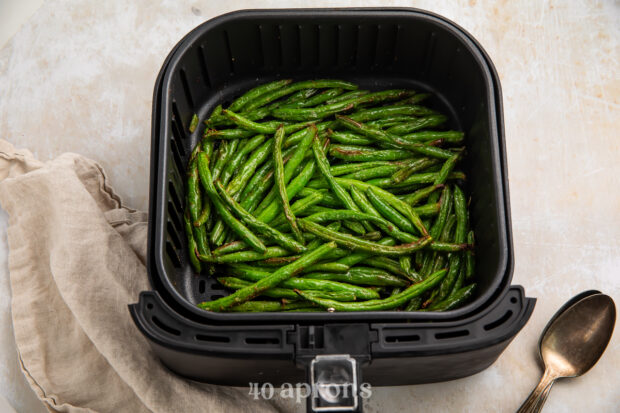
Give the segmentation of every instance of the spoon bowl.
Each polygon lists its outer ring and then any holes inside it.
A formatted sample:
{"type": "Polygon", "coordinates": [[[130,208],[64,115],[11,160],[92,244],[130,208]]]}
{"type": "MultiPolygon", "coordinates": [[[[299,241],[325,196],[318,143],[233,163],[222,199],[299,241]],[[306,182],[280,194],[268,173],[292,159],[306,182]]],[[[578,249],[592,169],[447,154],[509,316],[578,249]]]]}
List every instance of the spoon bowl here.
{"type": "Polygon", "coordinates": [[[541,357],[545,366],[545,372],[538,385],[519,409],[518,413],[535,412],[540,411],[551,386],[558,378],[575,377],[582,375],[592,368],[600,358],[611,338],[616,318],[616,310],[613,300],[607,295],[595,293],[578,300],[571,305],[565,306],[554,316],[545,329],[539,344],[541,357]]]}

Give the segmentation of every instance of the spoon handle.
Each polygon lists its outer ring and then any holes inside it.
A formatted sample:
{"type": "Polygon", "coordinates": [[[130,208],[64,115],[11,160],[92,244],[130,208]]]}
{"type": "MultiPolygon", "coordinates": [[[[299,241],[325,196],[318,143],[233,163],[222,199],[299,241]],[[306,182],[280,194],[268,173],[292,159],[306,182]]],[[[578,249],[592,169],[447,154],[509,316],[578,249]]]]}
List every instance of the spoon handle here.
{"type": "Polygon", "coordinates": [[[551,374],[549,370],[546,370],[538,384],[516,413],[533,413],[540,412],[545,401],[551,386],[555,380],[555,376],[551,374]]]}

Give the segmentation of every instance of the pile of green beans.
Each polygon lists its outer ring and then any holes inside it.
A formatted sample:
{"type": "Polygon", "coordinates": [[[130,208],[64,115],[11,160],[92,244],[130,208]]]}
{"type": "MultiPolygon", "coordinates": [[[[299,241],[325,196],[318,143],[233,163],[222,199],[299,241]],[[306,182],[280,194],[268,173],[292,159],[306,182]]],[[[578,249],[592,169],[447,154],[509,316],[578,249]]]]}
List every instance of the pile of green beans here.
{"type": "Polygon", "coordinates": [[[328,79],[294,82],[288,78],[254,87],[225,108],[219,104],[202,123],[195,114],[188,129],[203,134],[188,161],[184,222],[187,236],[189,259],[194,271],[213,276],[232,293],[227,296],[197,305],[204,310],[223,312],[326,311],[447,311],[465,304],[474,292],[474,235],[469,222],[468,202],[464,190],[466,175],[457,169],[465,154],[463,132],[446,129],[448,117],[420,104],[430,95],[399,89],[371,92],[345,81],[328,79]]]}

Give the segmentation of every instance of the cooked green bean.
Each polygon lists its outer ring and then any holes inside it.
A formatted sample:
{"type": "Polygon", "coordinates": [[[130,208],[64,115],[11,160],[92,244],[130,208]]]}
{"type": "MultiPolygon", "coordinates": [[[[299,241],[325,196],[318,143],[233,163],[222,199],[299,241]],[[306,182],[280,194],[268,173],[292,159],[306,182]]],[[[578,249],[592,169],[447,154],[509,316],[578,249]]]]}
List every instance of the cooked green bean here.
{"type": "Polygon", "coordinates": [[[408,283],[402,279],[394,276],[384,271],[377,271],[371,268],[369,272],[368,269],[352,268],[346,273],[309,273],[302,276],[306,279],[315,279],[335,281],[358,285],[382,286],[403,287],[408,285],[408,283]]]}
{"type": "Polygon", "coordinates": [[[474,259],[473,249],[475,241],[474,240],[474,231],[469,231],[467,238],[467,243],[473,247],[466,252],[465,269],[465,276],[467,280],[472,277],[474,273],[475,257],[474,259]]]}
{"type": "MultiPolygon", "coordinates": [[[[315,138],[312,144],[312,148],[317,165],[320,172],[323,177],[328,183],[332,191],[345,207],[353,211],[361,212],[360,210],[354,202],[348,192],[337,183],[330,171],[330,166],[326,156],[320,144],[319,140],[315,138]]],[[[365,225],[363,226],[368,230],[372,230],[372,228],[365,225]]],[[[364,229],[362,228],[359,231],[364,234],[364,229]]],[[[354,224],[353,228],[355,228],[354,224]]]]}
{"type": "MultiPolygon", "coordinates": [[[[198,164],[195,158],[190,164],[188,172],[188,177],[187,194],[189,214],[190,220],[195,222],[199,219],[202,208],[202,201],[200,189],[199,170],[198,164]]],[[[208,256],[211,252],[210,251],[206,228],[203,226],[193,227],[193,237],[197,246],[197,253],[208,256]]],[[[198,152],[196,156],[199,157],[199,155],[208,156],[203,152],[198,152]]]]}
{"type": "MultiPolygon", "coordinates": [[[[385,132],[398,135],[403,135],[428,127],[433,127],[438,126],[447,121],[447,117],[443,115],[434,115],[415,119],[403,124],[391,127],[385,132]]],[[[439,138],[432,138],[427,140],[441,139],[439,138]]]]}
{"type": "MultiPolygon", "coordinates": [[[[323,291],[353,293],[357,299],[366,300],[379,298],[379,294],[374,290],[349,284],[332,281],[307,279],[302,277],[295,277],[286,280],[277,285],[280,287],[304,290],[323,291]]],[[[267,277],[272,274],[261,269],[244,264],[234,264],[229,267],[231,273],[243,279],[250,281],[255,282],[267,277]]]]}
{"type": "MultiPolygon", "coordinates": [[[[356,297],[354,293],[346,291],[332,291],[310,290],[312,294],[321,297],[341,301],[355,301],[356,297]]],[[[290,300],[297,300],[300,298],[293,289],[277,287],[274,287],[263,292],[262,296],[274,298],[282,298],[290,300]]],[[[218,282],[225,286],[235,290],[246,287],[253,283],[234,277],[217,277],[218,282]]]]}
{"type": "Polygon", "coordinates": [[[311,301],[325,308],[330,308],[336,311],[376,311],[393,309],[422,294],[437,285],[444,277],[446,270],[441,270],[431,275],[421,282],[412,285],[400,293],[384,299],[374,300],[370,300],[362,302],[342,303],[334,300],[322,299],[306,292],[299,290],[295,290],[299,295],[309,301],[311,301]]]}
{"type": "Polygon", "coordinates": [[[361,146],[345,145],[330,145],[329,152],[330,156],[339,159],[358,162],[371,161],[392,161],[408,159],[413,157],[412,153],[408,151],[400,149],[373,149],[361,146]]]}
{"type": "Polygon", "coordinates": [[[424,237],[414,242],[395,246],[385,246],[374,242],[361,239],[350,235],[325,228],[304,218],[298,220],[300,227],[305,230],[312,233],[325,240],[334,241],[338,244],[348,249],[366,251],[374,253],[378,255],[400,255],[409,254],[422,248],[430,243],[430,237],[424,237]]]}
{"type": "Polygon", "coordinates": [[[190,262],[196,272],[201,272],[201,263],[196,256],[197,252],[197,245],[194,239],[193,234],[193,230],[192,226],[190,222],[189,214],[188,212],[184,214],[183,213],[186,234],[188,243],[188,254],[190,262]]]}
{"type": "Polygon", "coordinates": [[[286,185],[284,169],[284,165],[282,157],[281,147],[285,132],[283,127],[279,127],[274,136],[274,145],[273,156],[276,186],[278,191],[282,209],[285,217],[298,242],[303,244],[304,240],[303,236],[297,225],[296,218],[291,208],[286,190],[286,185]]]}
{"type": "Polygon", "coordinates": [[[427,310],[434,311],[447,311],[455,308],[461,304],[465,301],[472,295],[475,289],[476,283],[463,287],[442,301],[433,304],[427,308],[427,310]]]}
{"type": "MultiPolygon", "coordinates": [[[[209,159],[205,153],[201,151],[197,156],[199,174],[202,185],[218,213],[222,219],[234,232],[257,252],[265,252],[266,248],[262,241],[251,232],[248,228],[235,218],[232,214],[225,206],[217,193],[209,167],[209,159]]],[[[201,252],[202,255],[207,255],[205,254],[201,252]]]]}
{"type": "Polygon", "coordinates": [[[272,92],[263,95],[244,106],[244,110],[253,110],[271,102],[283,96],[285,96],[301,89],[318,88],[339,88],[349,90],[353,90],[357,89],[357,85],[344,81],[324,79],[326,80],[317,80],[297,82],[281,88],[277,89],[272,92]]]}
{"type": "Polygon", "coordinates": [[[229,107],[230,110],[235,111],[243,109],[246,105],[259,97],[275,90],[278,90],[290,84],[293,81],[290,79],[285,79],[264,84],[254,88],[248,91],[231,103],[229,107]]]}

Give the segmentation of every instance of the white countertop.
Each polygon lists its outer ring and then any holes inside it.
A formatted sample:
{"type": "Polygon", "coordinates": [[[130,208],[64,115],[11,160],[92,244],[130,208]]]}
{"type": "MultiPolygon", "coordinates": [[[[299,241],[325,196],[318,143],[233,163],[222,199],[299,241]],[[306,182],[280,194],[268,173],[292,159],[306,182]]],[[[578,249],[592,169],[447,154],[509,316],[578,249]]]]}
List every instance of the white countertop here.
{"type": "MultiPolygon", "coordinates": [[[[30,18],[28,14],[41,0],[23,0],[22,26],[11,21],[15,36],[0,31],[0,138],[29,149],[44,161],[67,151],[80,153],[103,164],[111,183],[129,206],[146,210],[148,195],[151,99],[155,78],[167,53],[182,36],[204,20],[234,9],[281,7],[406,6],[432,10],[458,23],[477,38],[490,55],[500,75],[503,91],[515,258],[513,284],[524,285],[527,295],[539,298],[530,321],[493,366],[472,377],[445,383],[375,389],[367,412],[451,412],[514,411],[536,383],[541,373],[536,356],[537,337],[550,317],[567,299],[586,289],[600,289],[620,303],[620,144],[620,83],[619,68],[620,10],[617,2],[479,1],[259,1],[169,1],[157,6],[151,1],[83,1],[76,5],[54,0],[45,2],[30,18]]],[[[617,330],[612,342],[596,367],[582,378],[556,384],[545,407],[547,412],[618,411],[620,403],[620,335],[617,330]]],[[[0,408],[3,396],[19,413],[34,413],[44,411],[19,372],[10,321],[6,236],[6,213],[0,213],[0,408]]]]}

